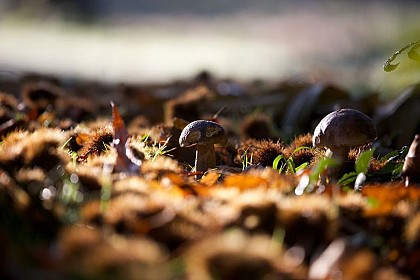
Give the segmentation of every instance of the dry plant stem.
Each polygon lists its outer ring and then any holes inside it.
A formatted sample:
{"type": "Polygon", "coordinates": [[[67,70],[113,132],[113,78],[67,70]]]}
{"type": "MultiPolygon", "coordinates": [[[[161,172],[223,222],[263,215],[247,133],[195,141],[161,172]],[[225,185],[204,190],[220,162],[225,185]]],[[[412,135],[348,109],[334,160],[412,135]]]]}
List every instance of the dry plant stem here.
{"type": "MultiPolygon", "coordinates": [[[[211,168],[215,168],[216,166],[216,162],[215,149],[213,144],[197,144],[196,154],[195,165],[195,169],[196,171],[205,172],[209,169],[211,168]]],[[[200,179],[202,175],[196,175],[196,179],[200,179]]]]}
{"type": "Polygon", "coordinates": [[[341,176],[343,171],[344,162],[345,162],[348,156],[349,151],[349,147],[345,146],[342,146],[338,147],[333,147],[328,149],[326,153],[326,156],[334,160],[335,161],[335,165],[328,168],[327,174],[329,178],[329,180],[333,182],[337,182],[341,176]]]}

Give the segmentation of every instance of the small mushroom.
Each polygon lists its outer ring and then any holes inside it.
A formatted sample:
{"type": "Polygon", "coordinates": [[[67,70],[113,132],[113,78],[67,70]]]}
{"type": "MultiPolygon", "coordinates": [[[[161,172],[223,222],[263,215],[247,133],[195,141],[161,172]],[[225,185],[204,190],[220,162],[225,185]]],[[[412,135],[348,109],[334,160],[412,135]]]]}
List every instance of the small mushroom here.
{"type": "MultiPolygon", "coordinates": [[[[216,160],[214,144],[225,144],[227,140],[225,132],[222,126],[215,122],[203,120],[198,120],[190,123],[185,127],[181,133],[179,140],[179,145],[182,147],[186,147],[196,145],[195,170],[199,172],[206,172],[210,168],[216,167],[216,160]]],[[[201,179],[201,174],[196,175],[196,179],[201,179]]]]}
{"type": "Polygon", "coordinates": [[[405,179],[405,185],[407,186],[413,183],[420,183],[420,134],[416,134],[414,139],[405,158],[401,176],[405,179]]]}
{"type": "Polygon", "coordinates": [[[337,161],[337,165],[327,171],[329,176],[332,180],[336,180],[341,174],[344,161],[347,159],[350,148],[366,145],[370,143],[376,139],[376,128],[374,123],[371,118],[359,111],[354,109],[341,109],[332,112],[325,116],[319,123],[315,129],[312,141],[314,147],[326,147],[327,149],[326,156],[334,159],[337,161]]]}

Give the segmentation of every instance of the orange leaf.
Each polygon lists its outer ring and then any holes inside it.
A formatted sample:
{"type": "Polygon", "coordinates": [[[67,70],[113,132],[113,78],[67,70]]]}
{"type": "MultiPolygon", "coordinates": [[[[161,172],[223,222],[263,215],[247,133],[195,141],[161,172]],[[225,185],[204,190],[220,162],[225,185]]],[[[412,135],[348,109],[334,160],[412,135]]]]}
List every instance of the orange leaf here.
{"type": "Polygon", "coordinates": [[[365,212],[365,216],[371,217],[387,215],[391,214],[398,202],[402,200],[411,201],[415,202],[420,200],[420,189],[415,187],[405,187],[401,181],[397,183],[393,183],[377,185],[367,185],[362,189],[361,193],[365,196],[370,200],[372,205],[365,212]]]}
{"type": "Polygon", "coordinates": [[[85,143],[89,140],[90,136],[89,134],[85,133],[78,133],[75,138],[77,144],[81,146],[85,145],[83,144],[85,143]]]}
{"type": "Polygon", "coordinates": [[[209,187],[198,184],[195,180],[193,181],[189,181],[175,173],[168,173],[164,176],[169,179],[172,184],[173,184],[172,187],[176,187],[183,191],[185,195],[195,195],[193,196],[202,195],[207,195],[208,193],[209,187]]]}
{"type": "Polygon", "coordinates": [[[112,117],[114,132],[114,145],[117,150],[119,149],[123,149],[125,148],[125,144],[128,138],[128,132],[125,126],[125,124],[120,114],[118,109],[112,101],[111,100],[112,113],[112,117]]]}
{"type": "Polygon", "coordinates": [[[266,187],[270,184],[265,179],[258,176],[246,174],[241,174],[239,175],[233,175],[229,176],[224,179],[224,185],[227,187],[237,187],[241,189],[255,188],[263,186],[266,187]]]}
{"type": "Polygon", "coordinates": [[[188,183],[187,182],[187,181],[182,178],[182,177],[175,173],[169,173],[169,172],[165,174],[165,178],[166,177],[170,180],[172,184],[180,186],[188,183]]]}
{"type": "Polygon", "coordinates": [[[221,174],[216,172],[209,171],[201,178],[199,182],[204,185],[207,186],[212,186],[216,184],[221,174]]]}
{"type": "Polygon", "coordinates": [[[117,152],[117,159],[115,167],[118,171],[134,173],[139,173],[139,167],[142,163],[140,159],[135,158],[134,154],[128,144],[128,132],[126,128],[125,124],[120,114],[118,109],[112,101],[111,101],[114,135],[113,144],[117,152]]]}

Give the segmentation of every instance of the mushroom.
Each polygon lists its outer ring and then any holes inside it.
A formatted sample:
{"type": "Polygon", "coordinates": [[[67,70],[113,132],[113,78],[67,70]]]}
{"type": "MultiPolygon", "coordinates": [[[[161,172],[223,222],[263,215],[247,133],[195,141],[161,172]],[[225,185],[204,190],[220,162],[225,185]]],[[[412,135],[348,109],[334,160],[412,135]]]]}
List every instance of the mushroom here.
{"type": "Polygon", "coordinates": [[[405,180],[405,185],[406,187],[410,185],[410,184],[417,183],[417,185],[420,181],[420,134],[416,134],[414,139],[410,146],[409,150],[405,158],[404,164],[402,170],[402,176],[405,180]]]}
{"type": "MultiPolygon", "coordinates": [[[[198,120],[190,123],[183,129],[179,138],[179,145],[182,147],[196,146],[195,171],[202,172],[206,172],[210,168],[216,167],[216,160],[214,144],[225,144],[227,140],[225,132],[222,126],[215,122],[203,120],[198,120]]],[[[196,175],[196,179],[201,179],[201,174],[196,175]]]]}
{"type": "Polygon", "coordinates": [[[350,148],[366,145],[370,143],[376,139],[376,128],[372,119],[358,110],[352,109],[341,109],[332,112],[325,116],[319,123],[315,129],[312,141],[314,147],[326,147],[327,149],[326,156],[335,159],[337,164],[334,168],[330,168],[327,172],[331,179],[336,180],[341,174],[344,161],[347,159],[350,148]]]}

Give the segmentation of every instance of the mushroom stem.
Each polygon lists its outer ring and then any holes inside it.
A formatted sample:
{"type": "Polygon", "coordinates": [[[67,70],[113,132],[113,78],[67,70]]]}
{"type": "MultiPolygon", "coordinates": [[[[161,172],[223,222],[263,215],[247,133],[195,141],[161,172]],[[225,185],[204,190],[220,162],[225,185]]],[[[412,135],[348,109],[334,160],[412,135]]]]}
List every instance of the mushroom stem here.
{"type": "Polygon", "coordinates": [[[335,161],[334,166],[329,167],[327,173],[330,180],[336,182],[341,177],[343,170],[344,164],[347,159],[350,148],[346,146],[341,146],[339,147],[335,147],[329,148],[326,152],[326,156],[332,159],[335,161]]]}
{"type": "Polygon", "coordinates": [[[402,177],[405,178],[405,185],[406,187],[411,184],[420,182],[420,134],[416,134],[414,139],[405,158],[404,164],[402,170],[402,177]]]}
{"type": "MultiPolygon", "coordinates": [[[[213,144],[197,144],[196,152],[195,165],[195,169],[196,171],[205,172],[209,169],[211,168],[215,168],[216,166],[216,162],[215,149],[213,144]]],[[[195,179],[200,179],[202,175],[201,174],[197,174],[195,179]]]]}
{"type": "Polygon", "coordinates": [[[402,172],[402,176],[405,180],[405,185],[406,187],[411,184],[418,183],[420,182],[420,157],[411,157],[409,152],[409,154],[405,157],[405,159],[402,172]]]}

